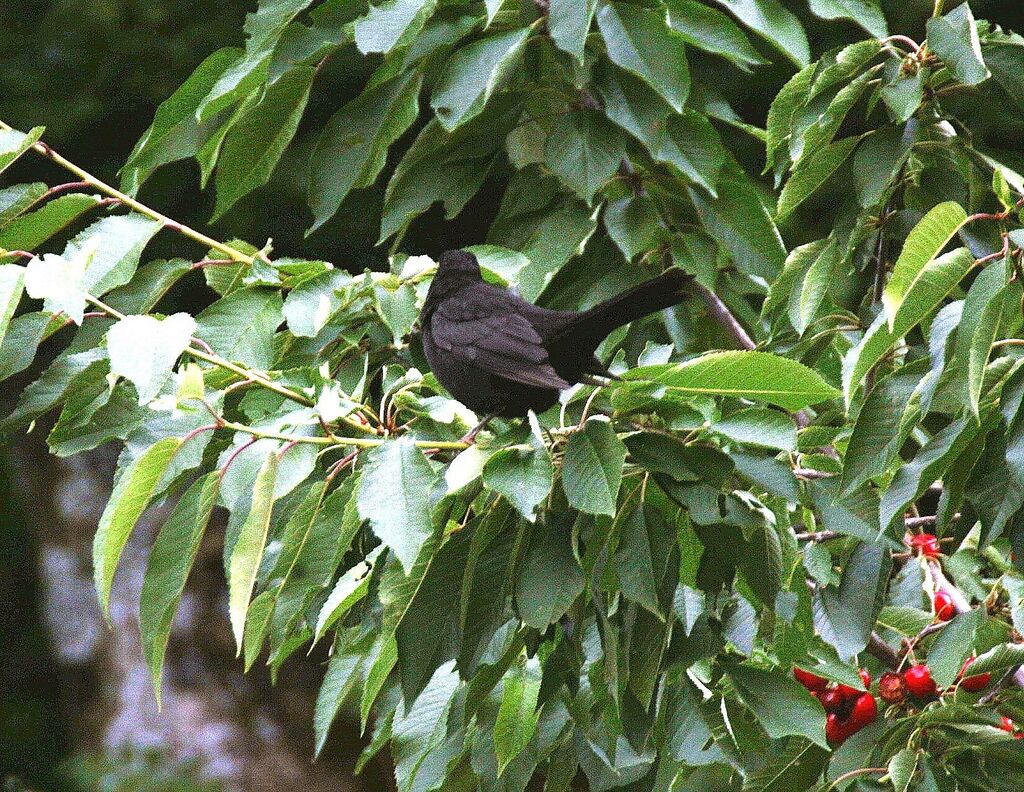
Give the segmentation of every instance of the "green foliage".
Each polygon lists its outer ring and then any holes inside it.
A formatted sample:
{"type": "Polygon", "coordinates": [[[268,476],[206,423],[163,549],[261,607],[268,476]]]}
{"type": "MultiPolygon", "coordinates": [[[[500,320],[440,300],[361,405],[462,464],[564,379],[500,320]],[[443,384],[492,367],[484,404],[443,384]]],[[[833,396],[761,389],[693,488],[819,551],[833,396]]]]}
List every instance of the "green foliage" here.
{"type": "MultiPolygon", "coordinates": [[[[1024,39],[975,18],[966,4],[920,22],[928,42],[895,36],[874,0],[688,0],[464,3],[451,0],[266,0],[246,19],[244,45],[213,52],[161,107],[122,171],[122,188],[132,195],[162,164],[193,157],[215,187],[218,215],[267,182],[284,156],[309,156],[309,200],[314,230],[381,181],[380,239],[401,249],[411,223],[437,203],[450,220],[484,192],[501,191],[500,208],[475,250],[488,276],[551,308],[586,307],[670,265],[689,270],[696,285],[685,304],[612,335],[599,352],[619,377],[602,386],[579,385],[545,415],[495,423],[470,447],[461,438],[478,420],[426,374],[414,324],[435,264],[416,250],[392,255],[388,272],[362,272],[217,240],[165,217],[58,158],[87,188],[13,183],[0,191],[0,376],[23,373],[37,356],[50,360],[2,424],[9,433],[60,409],[47,440],[56,455],[123,441],[115,487],[95,535],[94,576],[105,609],[125,542],[150,503],[178,497],[151,553],[139,609],[143,651],[157,690],[172,619],[209,520],[227,514],[224,555],[230,623],[246,668],[263,658],[274,670],[313,641],[333,647],[315,712],[315,752],[322,749],[333,721],[354,699],[372,736],[360,763],[389,746],[399,789],[826,790],[892,784],[897,790],[1017,790],[1024,753],[994,716],[1023,717],[1024,697],[1014,676],[991,697],[955,685],[963,661],[975,653],[974,673],[1011,671],[1021,664],[1024,580],[1011,551],[1024,558],[1024,376],[1020,353],[1024,186],[1019,95],[1024,39]],[[841,746],[827,744],[823,708],[790,674],[794,666],[857,688],[859,666],[878,674],[906,652],[906,638],[944,691],[936,700],[897,704],[841,746]],[[374,71],[356,97],[332,105],[314,146],[290,145],[315,105],[325,62],[366,56],[374,71]],[[765,119],[723,87],[773,63],[781,77],[765,119]],[[180,281],[208,286],[216,297],[196,317],[161,312],[163,295],[180,281]],[[141,262],[158,232],[179,232],[199,245],[192,260],[141,262]],[[938,623],[923,606],[936,588],[955,589],[958,616],[938,623]],[[943,539],[940,559],[909,551],[905,534],[924,525],[943,539]],[[821,53],[820,30],[838,46],[821,53]],[[841,41],[856,30],[876,38],[841,41]]],[[[0,168],[49,148],[5,126],[0,136],[0,168]]]]}

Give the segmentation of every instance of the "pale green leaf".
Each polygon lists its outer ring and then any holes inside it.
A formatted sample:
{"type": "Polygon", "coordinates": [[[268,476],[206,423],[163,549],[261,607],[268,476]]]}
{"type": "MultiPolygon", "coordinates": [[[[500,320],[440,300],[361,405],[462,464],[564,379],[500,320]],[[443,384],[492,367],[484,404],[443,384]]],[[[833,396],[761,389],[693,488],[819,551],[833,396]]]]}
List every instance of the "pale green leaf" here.
{"type": "Polygon", "coordinates": [[[963,225],[967,217],[965,210],[955,200],[936,205],[923,217],[909,234],[884,290],[882,300],[890,331],[896,330],[896,318],[909,294],[917,288],[928,291],[928,284],[921,281],[936,281],[935,269],[930,266],[963,225]]]}
{"type": "Polygon", "coordinates": [[[230,620],[238,653],[242,651],[244,631],[249,606],[268,536],[274,500],[274,491],[278,465],[278,455],[274,450],[266,455],[257,475],[253,488],[250,508],[230,555],[228,563],[228,591],[230,620]]]}
{"type": "Polygon", "coordinates": [[[494,745],[498,763],[498,777],[503,774],[511,761],[526,748],[536,731],[539,718],[537,704],[541,686],[542,674],[539,659],[521,657],[509,670],[503,679],[502,698],[498,710],[494,727],[494,745]]]}
{"type": "Polygon", "coordinates": [[[436,0],[384,0],[378,5],[371,5],[367,14],[354,22],[354,33],[356,45],[362,53],[387,53],[400,44],[404,44],[417,35],[436,6],[436,0]]]}
{"type": "Polygon", "coordinates": [[[693,0],[668,0],[669,21],[672,28],[682,34],[686,43],[706,51],[722,56],[741,68],[749,71],[749,67],[766,63],[764,59],[739,27],[725,14],[693,0]]]}
{"type": "Polygon", "coordinates": [[[424,543],[432,534],[429,494],[437,475],[428,461],[410,438],[403,437],[393,442],[387,442],[370,452],[367,456],[358,495],[358,507],[360,518],[369,521],[373,531],[394,553],[407,573],[411,570],[424,543]]]}
{"type": "Polygon", "coordinates": [[[5,338],[13,316],[17,308],[23,293],[26,270],[20,266],[12,265],[2,265],[0,269],[0,345],[5,338]]]}
{"type": "Polygon", "coordinates": [[[122,551],[133,529],[152,498],[159,482],[181,444],[181,439],[174,437],[161,440],[152,445],[121,472],[101,517],[94,537],[93,548],[94,581],[101,608],[109,621],[110,594],[114,576],[122,551]]]}
{"type": "Polygon", "coordinates": [[[34,250],[44,242],[65,228],[87,211],[97,206],[101,200],[100,196],[78,193],[56,197],[37,210],[17,217],[0,231],[0,248],[10,250],[34,250]]]}
{"type": "Polygon", "coordinates": [[[214,471],[197,480],[181,497],[158,534],[149,555],[140,597],[139,618],[143,654],[151,675],[158,707],[161,700],[161,671],[174,617],[216,500],[220,477],[218,472],[214,471]]]}
{"type": "Polygon", "coordinates": [[[597,4],[597,0],[583,0],[582,9],[579,0],[552,0],[549,4],[547,27],[552,40],[558,48],[572,55],[582,64],[584,58],[584,49],[586,40],[597,4]]]}
{"type": "Polygon", "coordinates": [[[681,364],[672,364],[637,368],[627,372],[622,379],[653,381],[688,393],[730,396],[766,402],[794,410],[834,398],[839,395],[838,391],[822,379],[818,373],[796,361],[768,353],[755,351],[727,351],[707,354],[681,364]]]}
{"type": "Polygon", "coordinates": [[[729,666],[727,673],[732,681],[741,700],[771,737],[778,738],[793,735],[802,736],[822,747],[827,747],[824,731],[824,721],[820,705],[798,682],[789,676],[770,672],[764,669],[752,666],[734,664],[729,666]]]}
{"type": "Polygon", "coordinates": [[[7,169],[12,163],[30,149],[40,138],[44,130],[42,126],[33,127],[27,134],[16,130],[0,130],[0,173],[7,169]]]}
{"type": "Polygon", "coordinates": [[[188,347],[196,325],[195,321],[189,314],[179,313],[162,319],[146,315],[127,316],[116,323],[107,333],[107,345],[112,374],[127,378],[135,385],[140,405],[147,403],[157,396],[170,376],[174,365],[180,355],[188,347]]]}

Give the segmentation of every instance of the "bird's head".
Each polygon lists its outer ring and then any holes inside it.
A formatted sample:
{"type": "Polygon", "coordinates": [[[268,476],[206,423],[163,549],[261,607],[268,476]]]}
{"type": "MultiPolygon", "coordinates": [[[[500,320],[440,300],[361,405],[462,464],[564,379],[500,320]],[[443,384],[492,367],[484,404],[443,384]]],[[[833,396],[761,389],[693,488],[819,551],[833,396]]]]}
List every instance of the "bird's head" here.
{"type": "Polygon", "coordinates": [[[437,275],[454,280],[482,280],[479,263],[473,254],[463,250],[449,250],[441,254],[437,275]]]}

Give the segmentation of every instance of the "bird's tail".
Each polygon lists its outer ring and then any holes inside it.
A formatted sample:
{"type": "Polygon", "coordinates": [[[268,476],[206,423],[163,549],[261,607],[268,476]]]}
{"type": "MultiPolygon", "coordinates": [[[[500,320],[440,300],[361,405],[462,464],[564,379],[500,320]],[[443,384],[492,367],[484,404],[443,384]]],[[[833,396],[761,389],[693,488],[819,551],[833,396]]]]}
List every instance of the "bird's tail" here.
{"type": "Polygon", "coordinates": [[[585,311],[573,325],[569,332],[577,343],[595,348],[613,330],[635,320],[677,304],[684,299],[692,279],[681,269],[673,267],[661,275],[638,285],[585,311]]]}

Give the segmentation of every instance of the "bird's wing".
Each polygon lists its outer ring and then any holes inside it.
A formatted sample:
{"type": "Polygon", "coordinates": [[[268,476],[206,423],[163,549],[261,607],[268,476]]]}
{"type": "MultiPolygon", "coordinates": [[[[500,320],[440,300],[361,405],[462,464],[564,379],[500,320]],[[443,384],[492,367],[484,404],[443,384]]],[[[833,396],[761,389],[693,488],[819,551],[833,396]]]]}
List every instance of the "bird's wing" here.
{"type": "Polygon", "coordinates": [[[461,301],[439,306],[431,318],[431,336],[436,345],[459,360],[477,367],[491,374],[522,384],[544,388],[565,389],[571,386],[552,367],[540,336],[526,318],[515,311],[511,300],[499,299],[461,301]]]}

